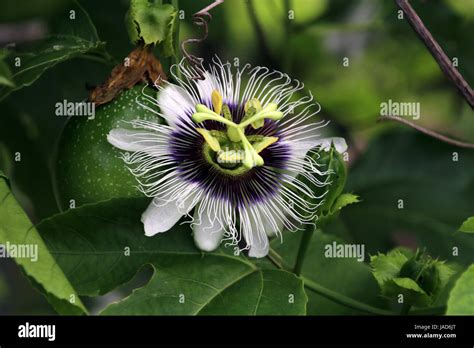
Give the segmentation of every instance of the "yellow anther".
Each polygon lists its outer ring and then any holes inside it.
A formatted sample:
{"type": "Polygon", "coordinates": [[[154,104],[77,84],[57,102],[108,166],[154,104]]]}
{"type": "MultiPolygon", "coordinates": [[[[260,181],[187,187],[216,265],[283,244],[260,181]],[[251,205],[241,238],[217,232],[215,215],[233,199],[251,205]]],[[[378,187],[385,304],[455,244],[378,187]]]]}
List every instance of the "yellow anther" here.
{"type": "Polygon", "coordinates": [[[215,89],[212,93],[211,98],[212,103],[214,111],[214,112],[220,115],[222,110],[223,100],[222,95],[216,90],[215,89]]]}

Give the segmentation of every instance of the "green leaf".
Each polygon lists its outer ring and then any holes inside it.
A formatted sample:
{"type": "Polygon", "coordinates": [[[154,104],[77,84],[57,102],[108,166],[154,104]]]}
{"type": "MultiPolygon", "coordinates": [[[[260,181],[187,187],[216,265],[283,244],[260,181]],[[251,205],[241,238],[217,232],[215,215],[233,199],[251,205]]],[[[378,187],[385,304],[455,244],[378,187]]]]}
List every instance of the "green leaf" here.
{"type": "Polygon", "coordinates": [[[25,245],[30,245],[37,249],[37,260],[33,257],[16,257],[15,262],[20,265],[27,276],[34,281],[33,284],[42,289],[47,298],[57,311],[63,314],[72,314],[85,313],[86,311],[78,296],[54,258],[49,252],[43,240],[11,193],[6,177],[0,171],[0,243],[4,245],[16,246],[25,245]],[[68,302],[74,298],[74,303],[68,302]]]}
{"type": "Polygon", "coordinates": [[[447,315],[474,315],[474,265],[471,265],[460,277],[456,282],[454,287],[451,291],[448,301],[447,310],[447,315]]]}
{"type": "MultiPolygon", "coordinates": [[[[379,288],[367,264],[356,260],[356,258],[331,258],[325,256],[327,248],[334,242],[339,243],[345,243],[344,241],[333,236],[322,233],[318,230],[314,233],[307,251],[301,275],[327,288],[364,303],[381,308],[386,308],[386,301],[379,296],[379,288]]],[[[307,311],[309,315],[359,315],[364,313],[341,305],[311,291],[307,291],[308,301],[307,311]]],[[[296,256],[302,236],[301,232],[292,233],[288,232],[283,235],[283,243],[277,238],[272,241],[271,246],[290,266],[296,262],[296,256]]]]}
{"type": "MultiPolygon", "coordinates": [[[[306,154],[319,164],[321,172],[328,172],[331,174],[325,175],[315,175],[315,179],[326,184],[321,186],[317,186],[309,180],[300,174],[297,179],[311,189],[315,197],[322,197],[320,198],[314,198],[306,197],[307,200],[315,204],[323,200],[322,204],[319,209],[319,214],[318,223],[321,224],[325,222],[325,220],[331,216],[331,208],[336,200],[341,194],[345,185],[347,175],[347,171],[342,157],[332,145],[329,150],[314,148],[306,154]]],[[[309,162],[305,165],[310,166],[309,162]]]]}
{"type": "MultiPolygon", "coordinates": [[[[341,209],[347,205],[359,202],[359,197],[348,193],[342,194],[347,178],[347,170],[342,156],[335,148],[332,143],[330,150],[320,149],[317,151],[314,149],[307,154],[319,164],[322,171],[327,171],[331,174],[324,176],[317,175],[317,179],[322,182],[328,184],[321,187],[316,186],[302,176],[298,176],[298,180],[302,181],[306,185],[312,189],[316,197],[323,197],[323,203],[319,209],[318,226],[322,226],[336,217],[341,209]]],[[[314,203],[317,203],[315,199],[307,198],[314,203]]]]}
{"type": "Polygon", "coordinates": [[[64,14],[67,18],[67,25],[64,25],[60,35],[54,35],[30,46],[27,50],[18,51],[11,51],[7,60],[12,73],[11,80],[16,85],[14,88],[8,87],[0,87],[0,101],[4,98],[11,92],[33,84],[45,71],[64,61],[85,55],[102,59],[110,59],[104,48],[104,43],[99,40],[96,30],[88,15],[80,5],[76,2],[74,7],[64,14]],[[69,11],[74,11],[74,19],[70,18],[71,12],[69,11]]]}
{"type": "Polygon", "coordinates": [[[412,279],[410,278],[396,278],[392,279],[395,284],[402,288],[416,292],[421,294],[426,295],[425,291],[412,279]]]}
{"type": "Polygon", "coordinates": [[[8,56],[8,52],[5,50],[0,50],[0,87],[1,85],[12,88],[16,86],[14,83],[11,79],[12,74],[10,69],[8,65],[5,63],[4,59],[8,56]]]}
{"type": "Polygon", "coordinates": [[[179,27],[178,11],[176,10],[171,16],[168,26],[168,32],[164,39],[158,46],[159,51],[161,56],[168,57],[175,56],[179,53],[175,49],[176,46],[175,43],[179,39],[179,35],[178,31],[179,27]]]}
{"type": "Polygon", "coordinates": [[[415,132],[407,131],[387,132],[372,141],[367,150],[351,169],[351,174],[348,178],[347,189],[360,195],[364,200],[360,203],[348,206],[341,211],[340,218],[349,227],[353,238],[365,244],[368,252],[372,254],[397,247],[401,239],[412,245],[425,247],[432,254],[446,260],[466,265],[473,262],[474,248],[474,239],[469,235],[461,233],[452,233],[459,229],[459,222],[472,214],[472,198],[474,194],[474,152],[451,146],[415,132]]]}
{"type": "Polygon", "coordinates": [[[95,296],[104,294],[131,280],[144,265],[151,264],[156,272],[146,286],[135,291],[131,296],[105,310],[106,314],[132,313],[137,314],[220,314],[224,313],[239,314],[305,314],[306,300],[302,281],[287,272],[260,270],[242,256],[237,257],[221,250],[213,253],[203,253],[195,247],[189,225],[177,225],[170,231],[151,237],[145,237],[140,217],[150,200],[141,198],[118,199],[83,206],[45,220],[38,226],[50,250],[80,295],[95,296]],[[185,303],[181,305],[178,301],[181,293],[185,294],[185,303]],[[289,296],[294,295],[294,302],[289,296]]]}
{"type": "Polygon", "coordinates": [[[333,214],[337,212],[348,205],[360,202],[359,196],[349,193],[344,193],[337,197],[335,202],[334,203],[331,208],[331,213],[333,214]]]}
{"type": "MultiPolygon", "coordinates": [[[[7,78],[6,76],[0,75],[0,85],[6,86],[12,88],[15,86],[14,82],[7,78]]],[[[2,70],[2,62],[0,62],[0,70],[2,70]]],[[[2,73],[1,71],[0,74],[3,74],[2,73]]]]}
{"type": "Polygon", "coordinates": [[[467,233],[474,233],[474,217],[471,217],[466,220],[465,220],[459,229],[459,231],[467,233]]]}
{"type": "Polygon", "coordinates": [[[129,315],[133,314],[150,315],[253,315],[300,315],[305,314],[307,301],[302,281],[292,274],[281,270],[259,270],[252,264],[219,255],[209,255],[202,257],[198,255],[176,256],[171,255],[168,260],[155,263],[155,274],[146,286],[135,291],[123,301],[110,305],[101,313],[107,315],[129,315]]]}
{"type": "Polygon", "coordinates": [[[11,72],[8,66],[5,62],[0,60],[0,84],[1,86],[5,86],[10,88],[14,88],[15,87],[15,83],[11,80],[11,72]]]}
{"type": "Polygon", "coordinates": [[[324,198],[324,203],[321,208],[321,212],[326,215],[331,213],[334,204],[337,198],[341,195],[346,183],[347,175],[347,170],[342,156],[335,148],[333,144],[329,151],[322,150],[317,153],[321,156],[318,162],[323,165],[325,170],[332,171],[328,178],[330,184],[329,188],[325,187],[323,189],[328,191],[324,198]]]}
{"type": "Polygon", "coordinates": [[[401,294],[403,295],[404,304],[405,303],[412,305],[422,307],[430,305],[432,303],[432,299],[417,283],[417,282],[410,278],[394,278],[386,282],[383,293],[385,296],[395,298],[401,294]]]}
{"type": "MultiPolygon", "coordinates": [[[[10,180],[12,192],[22,207],[27,211],[33,223],[38,222],[38,217],[47,217],[57,212],[57,206],[54,197],[48,160],[51,156],[51,150],[43,152],[41,141],[52,141],[53,137],[48,138],[38,129],[36,120],[40,119],[39,110],[46,107],[46,98],[42,98],[37,94],[33,95],[28,99],[21,95],[24,90],[12,96],[2,103],[0,134],[0,167],[10,180]],[[26,111],[24,107],[33,109],[36,114],[32,114],[26,111]],[[34,168],[34,180],[31,180],[31,168],[34,168]],[[27,99],[29,103],[22,103],[27,99]]],[[[54,121],[60,121],[59,118],[50,119],[53,108],[49,108],[48,119],[50,120],[47,125],[50,129],[54,129],[54,121]]],[[[54,98],[53,94],[48,96],[54,98]]]]}
{"type": "Polygon", "coordinates": [[[139,0],[131,0],[130,7],[126,17],[126,23],[130,38],[134,44],[142,39],[146,45],[151,44],[161,45],[161,49],[160,53],[165,56],[171,56],[175,54],[173,44],[173,35],[176,29],[177,10],[171,4],[161,4],[161,1],[139,0]]]}
{"type": "Polygon", "coordinates": [[[386,254],[380,254],[371,256],[371,262],[372,272],[380,287],[383,287],[384,283],[388,280],[392,279],[398,276],[402,267],[408,259],[400,250],[393,250],[386,254]]]}

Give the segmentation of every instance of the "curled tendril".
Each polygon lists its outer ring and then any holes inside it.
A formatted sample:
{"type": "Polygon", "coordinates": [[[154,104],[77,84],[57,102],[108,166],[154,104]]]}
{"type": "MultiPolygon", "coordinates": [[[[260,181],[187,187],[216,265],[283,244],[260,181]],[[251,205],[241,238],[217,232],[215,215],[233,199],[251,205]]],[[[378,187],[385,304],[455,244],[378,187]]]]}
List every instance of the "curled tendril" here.
{"type": "Polygon", "coordinates": [[[204,59],[196,56],[190,53],[186,50],[185,46],[190,43],[200,43],[206,40],[208,36],[208,23],[212,20],[212,16],[209,12],[210,10],[224,2],[224,0],[215,0],[213,3],[204,8],[193,15],[193,24],[199,27],[203,27],[203,33],[202,37],[198,38],[193,38],[187,39],[182,41],[181,45],[181,49],[184,57],[190,65],[194,67],[196,72],[197,72],[196,76],[191,77],[192,79],[201,80],[205,79],[204,72],[201,67],[204,59]]]}

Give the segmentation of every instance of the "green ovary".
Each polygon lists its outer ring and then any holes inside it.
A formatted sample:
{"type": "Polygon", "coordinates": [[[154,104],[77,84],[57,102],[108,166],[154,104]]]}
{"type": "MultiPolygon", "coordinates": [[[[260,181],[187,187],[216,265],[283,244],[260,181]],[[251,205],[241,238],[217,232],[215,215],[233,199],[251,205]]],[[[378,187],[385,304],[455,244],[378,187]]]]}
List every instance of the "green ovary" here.
{"type": "MultiPolygon", "coordinates": [[[[218,170],[226,174],[235,176],[243,174],[250,170],[253,166],[250,167],[245,165],[244,158],[246,153],[244,148],[242,142],[234,142],[229,139],[225,131],[210,130],[208,131],[212,138],[216,140],[219,145],[219,149],[211,145],[208,141],[204,141],[203,148],[203,155],[205,160],[218,170]]],[[[268,139],[273,139],[272,143],[276,141],[277,138],[273,137],[266,137],[262,135],[248,135],[246,138],[252,148],[256,149],[260,152],[269,141],[268,139]]]]}

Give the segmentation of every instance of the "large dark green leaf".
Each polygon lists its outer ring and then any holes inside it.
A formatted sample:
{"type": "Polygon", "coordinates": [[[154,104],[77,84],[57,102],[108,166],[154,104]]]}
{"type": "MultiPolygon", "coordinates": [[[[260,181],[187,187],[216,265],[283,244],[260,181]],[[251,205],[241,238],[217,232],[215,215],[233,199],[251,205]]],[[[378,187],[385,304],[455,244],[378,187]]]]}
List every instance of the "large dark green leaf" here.
{"type": "MultiPolygon", "coordinates": [[[[340,243],[344,242],[340,239],[317,231],[312,238],[306,256],[302,271],[303,276],[329,289],[370,305],[381,308],[386,306],[385,301],[379,297],[379,290],[375,279],[372,275],[369,266],[363,262],[359,262],[354,258],[331,258],[325,257],[326,245],[332,245],[333,242],[340,243]]],[[[345,307],[323,297],[310,291],[306,291],[309,299],[307,310],[308,314],[317,315],[337,315],[364,314],[364,313],[345,307]]],[[[290,265],[295,263],[299,244],[302,236],[301,232],[283,234],[283,244],[277,239],[272,242],[272,246],[283,259],[290,265]]]]}
{"type": "Polygon", "coordinates": [[[94,296],[104,294],[129,281],[146,264],[152,264],[156,271],[148,284],[123,301],[106,309],[105,314],[239,314],[305,314],[306,300],[302,281],[286,271],[260,270],[242,256],[238,257],[223,251],[206,254],[195,248],[188,225],[175,226],[173,230],[150,238],[145,236],[139,217],[148,203],[147,199],[131,199],[118,199],[78,208],[45,220],[38,227],[50,250],[80,295],[94,296]],[[185,295],[185,304],[179,305],[180,293],[185,295]]]}
{"type": "Polygon", "coordinates": [[[466,217],[472,215],[474,200],[474,152],[450,146],[423,135],[411,132],[391,132],[374,140],[363,156],[351,170],[348,180],[348,189],[352,190],[362,197],[363,202],[346,207],[340,215],[356,241],[366,244],[369,253],[373,254],[389,250],[395,246],[402,244],[413,248],[417,246],[426,247],[430,254],[448,260],[465,264],[472,263],[474,256],[474,238],[470,235],[456,232],[466,217]],[[454,246],[458,248],[458,256],[452,254],[454,246]]]}
{"type": "Polygon", "coordinates": [[[460,277],[456,282],[454,287],[449,295],[447,313],[445,314],[452,315],[474,315],[474,291],[473,293],[474,285],[474,265],[471,265],[460,277]]]}
{"type": "Polygon", "coordinates": [[[0,172],[0,244],[15,246],[27,245],[37,248],[37,257],[32,253],[26,257],[16,257],[15,260],[17,264],[21,266],[26,275],[32,280],[34,285],[41,289],[45,294],[47,298],[59,313],[70,314],[84,313],[86,310],[77,295],[75,291],[64,274],[61,268],[48,250],[43,240],[11,193],[5,176],[0,172]]]}
{"type": "Polygon", "coordinates": [[[235,258],[222,255],[207,255],[203,257],[199,255],[171,255],[166,258],[153,263],[156,267],[154,276],[146,286],[135,291],[124,300],[105,309],[103,314],[124,315],[122,314],[201,315],[301,315],[306,313],[306,296],[304,292],[302,281],[292,274],[281,270],[259,270],[254,265],[235,258]]]}
{"type": "Polygon", "coordinates": [[[12,74],[11,79],[15,85],[14,87],[0,86],[0,100],[4,98],[11,92],[30,85],[34,83],[46,70],[51,68],[61,62],[84,55],[94,56],[103,59],[109,58],[104,49],[104,43],[99,40],[96,30],[88,15],[77,2],[75,6],[63,14],[65,24],[61,26],[61,34],[52,36],[46,39],[32,45],[26,49],[16,52],[11,52],[5,61],[9,63],[12,74]]]}

